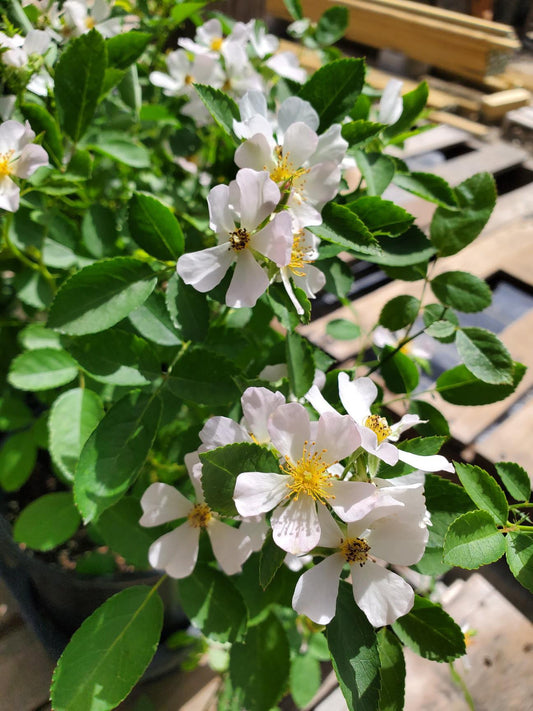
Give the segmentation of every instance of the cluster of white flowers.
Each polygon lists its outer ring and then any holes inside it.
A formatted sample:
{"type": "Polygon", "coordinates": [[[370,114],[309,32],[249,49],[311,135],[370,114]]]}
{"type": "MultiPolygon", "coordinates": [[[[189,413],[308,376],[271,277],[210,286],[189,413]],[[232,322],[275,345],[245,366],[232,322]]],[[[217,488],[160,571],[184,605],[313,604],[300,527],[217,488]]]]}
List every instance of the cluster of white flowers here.
{"type": "Polygon", "coordinates": [[[200,432],[200,453],[233,443],[253,442],[269,449],[280,462],[276,472],[242,471],[236,478],[233,499],[240,518],[226,525],[205,501],[201,488],[202,466],[197,452],[185,458],[197,496],[194,504],[166,484],[151,484],[142,498],[142,525],[151,526],[182,518],[187,521],[152,544],[149,556],[152,565],[179,579],[190,575],[195,565],[201,528],[207,530],[216,559],[227,574],[237,573],[251,553],[260,548],[270,525],[274,542],[287,553],[291,567],[308,566],[310,554],[324,559],[306,570],[299,578],[293,597],[293,609],[322,625],[334,618],[339,578],[344,567],[349,566],[355,600],[375,627],[390,624],[410,610],[415,597],[411,586],[385,565],[412,565],[420,560],[427,544],[429,519],[423,492],[423,471],[453,470],[451,463],[441,456],[421,457],[402,451],[388,440],[396,438],[402,430],[420,422],[416,416],[404,416],[398,424],[389,426],[386,420],[369,412],[377,390],[369,377],[351,381],[343,372],[339,377],[340,395],[348,415],[341,415],[328,405],[314,385],[307,397],[320,414],[318,420],[311,420],[307,409],[301,403],[287,402],[281,393],[255,387],[247,389],[241,399],[243,418],[240,424],[224,416],[210,418],[200,432]],[[372,476],[370,463],[376,456],[391,464],[401,460],[422,471],[389,481],[372,476]]]}
{"type": "Polygon", "coordinates": [[[237,263],[226,297],[226,304],[233,307],[252,306],[274,280],[281,280],[298,313],[304,312],[293,290],[293,283],[312,299],[323,286],[326,278],[312,263],[316,260],[319,240],[307,228],[321,223],[321,210],[338,192],[341,176],[340,166],[346,152],[347,142],[341,137],[341,125],[335,124],[318,136],[319,116],[307,101],[294,97],[284,100],[274,118],[268,114],[265,96],[260,92],[248,91],[239,102],[241,121],[234,121],[234,131],[243,141],[235,152],[235,161],[240,170],[229,186],[217,185],[208,195],[211,228],[217,233],[218,245],[197,252],[184,254],[178,261],[177,272],[186,283],[203,292],[209,291],[221,281],[231,264],[237,263]]]}

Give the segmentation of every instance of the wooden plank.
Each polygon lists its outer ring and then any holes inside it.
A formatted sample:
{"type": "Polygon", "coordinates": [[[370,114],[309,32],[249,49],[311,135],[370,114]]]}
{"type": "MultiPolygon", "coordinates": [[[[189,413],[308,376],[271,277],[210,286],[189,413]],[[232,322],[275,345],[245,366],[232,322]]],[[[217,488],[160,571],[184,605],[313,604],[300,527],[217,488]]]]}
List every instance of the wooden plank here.
{"type": "Polygon", "coordinates": [[[531,447],[531,433],[533,429],[533,399],[529,399],[522,407],[518,406],[500,425],[480,437],[475,441],[473,449],[488,460],[492,462],[507,461],[514,461],[521,465],[529,474],[533,485],[533,451],[531,447]]]}
{"type": "Polygon", "coordinates": [[[479,138],[486,138],[491,132],[490,128],[476,121],[444,111],[436,110],[430,113],[428,117],[431,121],[438,123],[445,124],[467,132],[479,138]]]}
{"type": "Polygon", "coordinates": [[[500,141],[492,144],[483,146],[478,150],[471,152],[435,166],[431,171],[442,177],[452,185],[456,185],[480,171],[486,171],[492,173],[498,173],[520,165],[528,156],[527,152],[520,148],[506,142],[500,141]]]}
{"type": "Polygon", "coordinates": [[[481,110],[486,119],[493,120],[501,119],[507,112],[530,104],[531,100],[531,94],[528,90],[521,88],[516,88],[497,92],[486,96],[481,101],[481,110]]]}
{"type": "Polygon", "coordinates": [[[432,151],[437,151],[461,144],[466,142],[471,137],[466,131],[450,126],[440,125],[406,139],[403,148],[392,146],[386,151],[389,153],[404,160],[411,157],[432,151]]]}

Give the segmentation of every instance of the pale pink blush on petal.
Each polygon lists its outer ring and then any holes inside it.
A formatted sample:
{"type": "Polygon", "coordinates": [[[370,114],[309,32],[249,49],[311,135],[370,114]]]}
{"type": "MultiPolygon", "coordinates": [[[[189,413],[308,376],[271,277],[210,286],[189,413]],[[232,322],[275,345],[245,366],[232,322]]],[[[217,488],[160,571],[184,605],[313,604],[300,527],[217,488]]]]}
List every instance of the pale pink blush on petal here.
{"type": "Polygon", "coordinates": [[[326,506],[317,506],[317,513],[321,530],[320,540],[318,545],[322,547],[331,548],[337,548],[341,545],[344,535],[329,510],[326,506]]]}
{"type": "Polygon", "coordinates": [[[333,497],[328,501],[334,511],[342,520],[347,522],[360,520],[377,506],[379,498],[375,485],[363,482],[341,481],[333,479],[330,491],[333,497]]]}
{"type": "Polygon", "coordinates": [[[221,416],[216,416],[208,419],[199,434],[200,439],[204,446],[204,449],[212,449],[229,444],[252,441],[245,429],[240,425],[229,418],[221,416]]]}
{"type": "Polygon", "coordinates": [[[339,373],[338,380],[339,393],[341,401],[349,415],[359,424],[363,424],[365,419],[371,414],[370,407],[377,396],[377,388],[374,382],[370,378],[364,377],[351,382],[347,373],[339,373]]]}
{"type": "Polygon", "coordinates": [[[250,168],[256,170],[262,170],[266,168],[270,173],[275,167],[275,163],[272,156],[272,149],[266,137],[261,133],[257,133],[238,147],[235,153],[234,158],[236,165],[240,168],[250,168]]]}
{"type": "Polygon", "coordinates": [[[292,222],[289,214],[286,212],[279,213],[261,230],[252,236],[250,243],[253,249],[259,252],[275,262],[276,265],[282,267],[288,265],[291,260],[293,240],[292,222]]]}
{"type": "Polygon", "coordinates": [[[38,168],[48,164],[48,154],[42,147],[34,144],[24,146],[19,159],[16,163],[14,171],[13,171],[16,176],[22,178],[27,178],[33,174],[38,168]]]}
{"type": "Polygon", "coordinates": [[[172,486],[161,482],[157,482],[150,485],[146,490],[140,500],[143,514],[139,522],[142,526],[148,527],[160,525],[181,518],[186,517],[193,506],[190,500],[185,497],[172,486]]]}
{"type": "Polygon", "coordinates": [[[317,446],[317,450],[327,450],[323,457],[326,462],[331,463],[337,462],[352,454],[360,445],[361,438],[354,422],[348,415],[341,415],[337,413],[324,413],[319,417],[316,438],[317,446]]]}
{"type": "Polygon", "coordinates": [[[310,441],[311,430],[309,416],[304,407],[298,403],[289,403],[279,407],[271,416],[268,426],[273,445],[279,451],[281,455],[288,458],[295,464],[302,456],[306,441],[310,441]]]}
{"type": "Polygon", "coordinates": [[[245,168],[238,171],[236,178],[241,197],[239,206],[241,219],[241,227],[249,231],[253,230],[269,216],[277,205],[280,199],[280,192],[278,186],[271,180],[268,171],[258,171],[245,168]]]}
{"type": "Polygon", "coordinates": [[[306,616],[318,624],[328,624],[335,615],[340,575],[344,564],[344,558],[339,552],[324,559],[320,563],[304,573],[297,582],[292,601],[292,605],[295,611],[306,616]]]}
{"type": "Polygon", "coordinates": [[[237,253],[236,266],[226,296],[226,305],[236,308],[249,307],[255,306],[257,300],[266,290],[269,284],[269,280],[265,271],[258,263],[248,249],[244,249],[241,253],[237,253]]]}
{"type": "Polygon", "coordinates": [[[270,441],[270,437],[267,426],[269,417],[277,408],[285,403],[285,398],[281,392],[274,392],[262,387],[249,387],[243,394],[241,401],[243,412],[247,427],[254,437],[259,443],[264,443],[270,441]]]}
{"type": "Polygon", "coordinates": [[[367,539],[371,549],[371,554],[392,564],[409,566],[415,564],[422,558],[428,539],[429,533],[426,527],[420,527],[416,519],[412,524],[396,521],[394,516],[379,518],[373,525],[367,539]]]}
{"type": "Polygon", "coordinates": [[[328,403],[316,385],[313,385],[310,389],[305,396],[306,400],[313,406],[316,411],[320,414],[327,412],[338,414],[336,410],[328,403]]]}
{"type": "Polygon", "coordinates": [[[288,492],[287,486],[288,476],[275,473],[253,472],[243,472],[237,476],[234,494],[234,499],[237,510],[242,517],[255,516],[271,510],[285,497],[288,492]]]}
{"type": "Polygon", "coordinates": [[[7,176],[3,177],[0,177],[0,208],[11,212],[15,212],[18,209],[20,201],[20,188],[7,176]]]}
{"type": "Polygon", "coordinates": [[[317,545],[320,538],[320,525],[317,514],[317,505],[313,497],[302,495],[297,499],[293,499],[287,506],[278,506],[272,514],[271,521],[274,542],[282,549],[295,555],[301,555],[309,552],[317,545]]]}
{"type": "Polygon", "coordinates": [[[283,141],[283,155],[287,157],[294,169],[301,167],[309,158],[315,150],[318,144],[318,135],[304,123],[299,121],[290,125],[285,134],[283,141]]]}

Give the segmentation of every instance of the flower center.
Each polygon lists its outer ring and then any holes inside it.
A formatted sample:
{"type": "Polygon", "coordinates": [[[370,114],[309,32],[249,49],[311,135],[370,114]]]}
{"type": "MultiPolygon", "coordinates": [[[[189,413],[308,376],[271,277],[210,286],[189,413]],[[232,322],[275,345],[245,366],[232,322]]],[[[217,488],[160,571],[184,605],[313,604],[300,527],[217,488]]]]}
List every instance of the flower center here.
{"type": "Polygon", "coordinates": [[[302,230],[294,235],[292,250],[291,255],[291,260],[288,266],[291,271],[297,276],[304,277],[305,275],[305,265],[313,262],[314,260],[310,258],[311,249],[308,246],[302,245],[304,235],[302,230]]]}
{"type": "Polygon", "coordinates": [[[331,463],[327,464],[323,461],[322,457],[327,450],[320,452],[315,451],[316,442],[311,442],[312,447],[310,451],[308,448],[308,442],[305,441],[302,457],[294,464],[289,459],[286,464],[281,467],[282,471],[290,476],[291,480],[287,485],[290,491],[289,497],[293,495],[296,500],[302,494],[309,496],[315,500],[325,504],[328,498],[335,498],[332,494],[328,493],[327,489],[332,486],[332,477],[327,470],[331,463]]]}
{"type": "Polygon", "coordinates": [[[285,183],[303,175],[309,171],[303,167],[295,168],[289,157],[291,152],[284,154],[282,146],[278,145],[275,147],[276,163],[276,167],[270,172],[270,176],[273,181],[277,183],[285,183]]]}
{"type": "Polygon", "coordinates": [[[211,40],[210,45],[210,49],[214,51],[220,51],[221,48],[223,43],[223,39],[220,37],[211,40]]]}
{"type": "Polygon", "coordinates": [[[339,549],[348,564],[359,564],[362,568],[368,558],[368,554],[370,547],[365,539],[355,538],[347,538],[342,543],[339,549]]]}
{"type": "Polygon", "coordinates": [[[198,503],[192,508],[187,517],[189,525],[194,528],[206,528],[212,517],[211,509],[206,503],[198,503]]]}
{"type": "Polygon", "coordinates": [[[388,424],[386,418],[375,415],[369,415],[364,422],[364,426],[372,430],[376,434],[379,444],[385,440],[391,435],[392,431],[388,424]]]}
{"type": "Polygon", "coordinates": [[[88,16],[85,20],[85,26],[90,30],[94,28],[96,23],[95,24],[95,20],[92,17],[88,16]]]}
{"type": "Polygon", "coordinates": [[[234,231],[230,233],[229,241],[232,249],[238,252],[243,250],[247,247],[250,240],[250,237],[246,229],[241,227],[234,231]]]}
{"type": "Polygon", "coordinates": [[[12,170],[10,165],[12,157],[15,152],[13,148],[7,152],[0,155],[0,177],[5,177],[11,174],[12,170]]]}
{"type": "Polygon", "coordinates": [[[186,85],[191,85],[194,81],[194,79],[192,75],[187,74],[185,77],[184,81],[186,85]]]}

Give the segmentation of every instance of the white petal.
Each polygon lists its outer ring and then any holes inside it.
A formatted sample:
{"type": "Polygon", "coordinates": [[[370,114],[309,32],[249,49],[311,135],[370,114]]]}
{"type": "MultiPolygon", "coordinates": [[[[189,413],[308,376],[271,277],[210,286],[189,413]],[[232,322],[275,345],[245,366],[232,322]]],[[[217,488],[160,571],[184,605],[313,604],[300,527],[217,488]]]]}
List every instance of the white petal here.
{"type": "Polygon", "coordinates": [[[337,524],[329,510],[326,506],[317,506],[317,513],[321,530],[320,540],[318,545],[322,547],[331,548],[337,548],[341,545],[344,535],[337,524]]]}
{"type": "Polygon", "coordinates": [[[150,73],[149,78],[150,82],[155,86],[163,88],[169,93],[168,95],[176,94],[180,93],[183,88],[183,82],[179,82],[167,74],[160,71],[155,71],[150,73]]]}
{"type": "Polygon", "coordinates": [[[140,501],[143,512],[143,514],[139,522],[141,526],[150,527],[160,525],[181,518],[186,517],[193,506],[190,500],[185,497],[172,486],[161,482],[157,482],[150,485],[144,493],[140,501]]]}
{"type": "Polygon", "coordinates": [[[298,58],[293,52],[288,51],[286,52],[279,52],[266,60],[265,65],[281,76],[302,84],[307,80],[307,73],[305,69],[300,66],[298,58]]]}
{"type": "Polygon", "coordinates": [[[274,393],[266,388],[258,387],[249,387],[243,394],[241,401],[244,416],[248,430],[253,434],[255,439],[260,443],[265,443],[270,441],[270,435],[267,428],[268,420],[271,415],[277,408],[285,403],[285,398],[282,393],[278,392],[274,393]]]}
{"type": "Polygon", "coordinates": [[[306,394],[305,397],[308,401],[319,414],[329,412],[338,414],[336,410],[327,402],[322,394],[316,385],[313,385],[310,389],[306,394]]]}
{"type": "Polygon", "coordinates": [[[391,624],[400,617],[408,613],[414,604],[414,592],[410,585],[399,576],[392,572],[368,560],[363,567],[351,565],[353,593],[356,602],[366,615],[373,626],[379,627],[391,624]]]}
{"type": "Polygon", "coordinates": [[[245,121],[258,114],[266,118],[267,116],[267,108],[266,97],[262,92],[254,91],[248,91],[238,102],[240,113],[241,121],[245,121]]]}
{"type": "Polygon", "coordinates": [[[371,549],[371,554],[392,564],[409,566],[419,561],[424,553],[429,533],[427,528],[419,526],[416,520],[410,523],[398,521],[393,514],[376,520],[367,539],[371,549]]]}
{"type": "Polygon", "coordinates": [[[207,529],[214,555],[222,569],[228,575],[232,575],[242,571],[242,565],[252,553],[251,539],[239,528],[232,527],[213,518],[212,521],[207,529]]]}
{"type": "Polygon", "coordinates": [[[283,455],[295,463],[302,457],[304,448],[311,438],[310,436],[311,432],[309,416],[304,407],[298,403],[288,403],[279,407],[271,416],[268,428],[274,447],[283,455]]]}
{"type": "Polygon", "coordinates": [[[299,121],[290,125],[285,134],[283,142],[283,154],[288,160],[295,170],[303,165],[314,152],[318,144],[318,137],[315,131],[309,128],[305,123],[299,121]]]}
{"type": "Polygon", "coordinates": [[[252,248],[275,262],[277,266],[282,267],[288,265],[291,260],[293,240],[292,222],[290,216],[286,211],[275,215],[273,219],[261,230],[252,237],[250,244],[252,248]]]}
{"type": "Polygon", "coordinates": [[[341,131],[341,126],[338,124],[333,124],[324,133],[320,135],[316,150],[312,157],[312,164],[328,161],[333,161],[340,164],[345,156],[348,145],[348,142],[342,138],[341,131]]]}
{"type": "Polygon", "coordinates": [[[226,304],[234,308],[249,307],[255,306],[257,300],[266,290],[269,284],[269,280],[267,274],[255,259],[248,249],[244,249],[241,253],[237,253],[236,266],[230,285],[226,294],[226,304]]]}
{"type": "Polygon", "coordinates": [[[394,124],[401,116],[403,109],[403,101],[401,93],[403,82],[396,79],[390,79],[387,84],[383,92],[379,106],[379,112],[378,121],[381,123],[394,124]]]}
{"type": "MultiPolygon", "coordinates": [[[[379,459],[392,466],[398,462],[399,456],[399,450],[392,444],[384,440],[375,450],[368,449],[367,451],[371,452],[376,455],[379,459]]],[[[364,429],[369,429],[367,428],[361,428],[364,429]]]]}
{"type": "Polygon", "coordinates": [[[178,260],[176,270],[185,283],[191,285],[200,292],[205,292],[209,291],[221,281],[235,258],[235,253],[231,248],[228,242],[196,252],[188,253],[181,256],[178,260]]]}
{"type": "Polygon", "coordinates": [[[303,614],[318,624],[327,625],[335,615],[339,581],[344,562],[342,555],[337,553],[326,558],[302,575],[297,582],[291,605],[299,614],[303,614]]]}
{"type": "Polygon", "coordinates": [[[0,208],[12,212],[18,210],[20,198],[20,188],[7,176],[0,177],[0,208]]]}
{"type": "Polygon", "coordinates": [[[379,501],[379,497],[375,485],[363,482],[343,481],[332,480],[330,491],[334,498],[330,498],[328,502],[337,515],[344,521],[355,521],[361,519],[376,507],[379,501]]]}
{"type": "Polygon", "coordinates": [[[361,440],[360,436],[355,424],[350,416],[327,412],[321,415],[318,422],[316,440],[318,452],[323,449],[327,450],[323,456],[324,461],[329,464],[333,464],[350,455],[360,446],[361,440]]]}
{"type": "Polygon", "coordinates": [[[259,515],[257,516],[244,519],[240,526],[240,530],[247,535],[250,540],[252,551],[259,551],[262,547],[270,528],[264,515],[259,515]]]}
{"type": "Polygon", "coordinates": [[[170,576],[177,579],[188,577],[194,569],[197,560],[200,529],[191,527],[187,522],[174,530],[157,539],[149,548],[149,561],[151,566],[159,570],[164,570],[170,576]]]}
{"type": "Polygon", "coordinates": [[[298,121],[305,123],[311,129],[316,132],[319,125],[319,118],[317,113],[310,103],[297,97],[293,96],[283,101],[278,112],[278,121],[279,127],[284,134],[290,125],[298,121]]]}
{"type": "Polygon", "coordinates": [[[229,186],[225,185],[217,185],[211,189],[207,198],[210,220],[210,225],[211,229],[220,234],[229,234],[235,229],[234,216],[229,206],[230,197],[229,196],[229,186]]]}
{"type": "Polygon", "coordinates": [[[359,424],[363,424],[365,419],[371,414],[370,407],[377,396],[377,388],[374,382],[370,378],[364,377],[351,381],[347,373],[341,372],[338,377],[338,383],[340,399],[348,414],[359,424]]]}
{"type": "Polygon", "coordinates": [[[216,416],[208,419],[199,434],[200,439],[204,445],[204,449],[212,449],[229,444],[252,441],[245,429],[240,425],[229,418],[221,416],[216,416]]]}
{"type": "Polygon", "coordinates": [[[322,289],[326,282],[326,278],[323,272],[319,269],[309,264],[305,264],[305,276],[293,275],[293,279],[296,286],[304,291],[309,298],[315,298],[317,293],[322,289]]]}
{"type": "MultiPolygon", "coordinates": [[[[0,125],[0,153],[6,153],[11,150],[15,150],[17,152],[28,142],[27,127],[19,122],[14,120],[8,120],[0,125]]],[[[33,140],[35,135],[33,132],[29,140],[33,140]]]]}
{"type": "Polygon", "coordinates": [[[274,542],[282,549],[295,555],[301,555],[307,553],[317,546],[320,539],[320,525],[317,514],[317,505],[313,498],[302,494],[298,499],[293,499],[287,506],[278,506],[274,511],[271,517],[271,524],[274,542]]]}
{"type": "Polygon", "coordinates": [[[443,455],[430,455],[428,456],[418,455],[398,449],[399,459],[409,465],[426,472],[446,471],[452,473],[454,472],[453,464],[447,460],[443,455]]]}
{"type": "Polygon", "coordinates": [[[27,178],[33,174],[38,168],[48,164],[48,155],[42,146],[31,144],[25,146],[22,150],[19,160],[16,163],[13,173],[18,177],[23,178],[27,178]]]}
{"type": "Polygon", "coordinates": [[[245,472],[238,475],[233,498],[237,509],[240,515],[245,517],[254,516],[270,511],[287,495],[288,476],[275,473],[253,472],[245,472]]]}
{"type": "Polygon", "coordinates": [[[307,173],[294,179],[293,184],[295,190],[301,190],[307,201],[318,210],[320,211],[325,203],[333,199],[336,195],[339,189],[341,174],[339,166],[334,161],[328,161],[312,166],[307,173]]]}
{"type": "Polygon", "coordinates": [[[38,30],[30,30],[27,35],[23,47],[28,55],[33,54],[43,55],[49,47],[51,39],[49,32],[38,30]]]}
{"type": "Polygon", "coordinates": [[[251,232],[266,219],[273,211],[280,199],[280,192],[278,186],[271,180],[268,171],[259,171],[243,168],[237,172],[236,181],[240,190],[240,206],[241,226],[251,232]]]}

